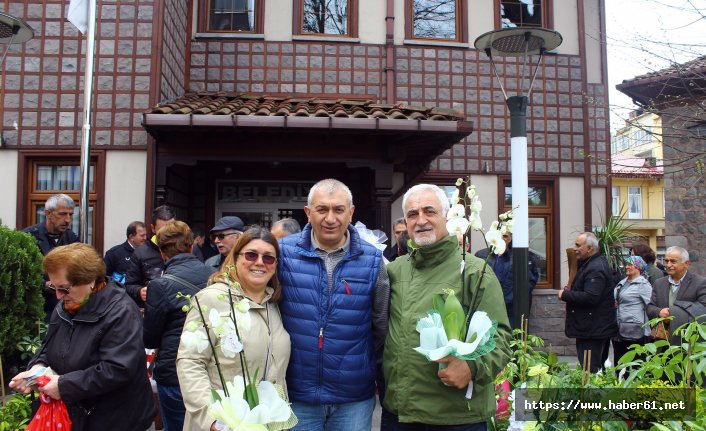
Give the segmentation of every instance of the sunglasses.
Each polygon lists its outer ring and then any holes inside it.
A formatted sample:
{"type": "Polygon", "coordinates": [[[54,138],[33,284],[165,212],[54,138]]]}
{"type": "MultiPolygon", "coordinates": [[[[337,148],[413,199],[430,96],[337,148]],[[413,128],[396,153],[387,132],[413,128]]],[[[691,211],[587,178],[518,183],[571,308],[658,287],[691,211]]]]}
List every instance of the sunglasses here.
{"type": "Polygon", "coordinates": [[[244,257],[246,261],[252,262],[256,262],[259,256],[263,257],[262,258],[262,262],[266,265],[273,265],[276,261],[276,257],[271,255],[261,254],[255,253],[257,252],[247,251],[248,252],[238,253],[239,255],[244,257]]]}
{"type": "Polygon", "coordinates": [[[57,287],[52,284],[49,284],[47,287],[51,290],[57,292],[57,291],[64,294],[69,294],[71,289],[73,288],[73,285],[69,285],[68,287],[57,287]]]}
{"type": "Polygon", "coordinates": [[[240,232],[233,232],[229,233],[222,233],[211,235],[211,239],[213,240],[217,239],[222,240],[226,237],[232,235],[239,235],[242,233],[240,232]]]}

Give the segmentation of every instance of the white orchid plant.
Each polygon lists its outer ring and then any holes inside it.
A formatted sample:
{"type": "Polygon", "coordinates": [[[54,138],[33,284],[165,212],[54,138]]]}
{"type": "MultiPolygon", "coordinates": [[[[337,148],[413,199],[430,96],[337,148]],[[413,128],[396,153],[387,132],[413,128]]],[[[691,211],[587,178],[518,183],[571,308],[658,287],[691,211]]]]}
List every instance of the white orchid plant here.
{"type": "MultiPolygon", "coordinates": [[[[462,254],[460,266],[462,289],[461,302],[456,296],[454,290],[444,289],[445,299],[441,293],[433,295],[433,309],[417,322],[416,329],[420,334],[420,346],[414,349],[432,362],[447,356],[451,355],[463,360],[475,360],[495,349],[494,335],[497,329],[497,322],[490,319],[486,312],[475,309],[480,295],[475,295],[473,302],[465,312],[463,305],[466,290],[465,265],[467,236],[470,230],[484,232],[480,215],[482,204],[474,186],[467,180],[459,178],[456,183],[457,188],[450,200],[450,208],[447,214],[447,229],[450,235],[463,235],[462,254]]],[[[484,239],[489,250],[482,269],[481,274],[473,291],[477,292],[484,276],[488,262],[488,258],[491,254],[502,255],[507,248],[502,236],[513,231],[512,210],[499,215],[499,220],[492,222],[489,230],[484,233],[484,239]]],[[[467,400],[472,397],[474,381],[470,381],[466,396],[467,400]]],[[[446,365],[442,363],[440,368],[446,365]]]]}
{"type": "MultiPolygon", "coordinates": [[[[206,306],[200,304],[197,296],[177,294],[191,303],[183,307],[183,311],[188,312],[193,306],[198,311],[202,324],[192,321],[185,325],[180,342],[199,353],[210,347],[221,383],[221,389],[211,389],[212,401],[208,408],[208,412],[212,419],[217,422],[218,429],[225,431],[251,431],[287,429],[298,423],[289,405],[284,399],[284,392],[282,388],[266,380],[258,381],[259,367],[251,376],[240,335],[241,331],[249,331],[251,327],[250,305],[249,300],[245,298],[236,303],[230,293],[220,295],[219,299],[228,301],[230,311],[222,314],[214,308],[208,310],[206,306]],[[238,354],[244,376],[238,375],[230,382],[226,382],[223,376],[219,354],[232,359],[238,354]],[[216,337],[215,341],[209,336],[209,329],[216,337]]],[[[224,268],[223,277],[232,289],[240,289],[240,284],[228,275],[235,268],[224,268]]]]}

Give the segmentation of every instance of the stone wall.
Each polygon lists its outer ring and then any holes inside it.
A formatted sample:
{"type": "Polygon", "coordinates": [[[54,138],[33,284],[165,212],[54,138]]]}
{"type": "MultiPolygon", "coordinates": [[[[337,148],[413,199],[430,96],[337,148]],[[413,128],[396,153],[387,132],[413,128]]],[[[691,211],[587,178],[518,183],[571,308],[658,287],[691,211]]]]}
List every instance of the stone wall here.
{"type": "Polygon", "coordinates": [[[665,170],[664,179],[666,234],[665,242],[667,246],[681,246],[688,250],[691,262],[690,270],[702,275],[706,274],[706,259],[700,256],[706,252],[706,180],[704,176],[703,160],[706,149],[706,127],[703,122],[704,114],[702,108],[679,107],[662,113],[663,129],[671,132],[663,135],[663,144],[665,170]]]}
{"type": "Polygon", "coordinates": [[[544,350],[553,352],[559,355],[576,356],[575,340],[567,338],[564,334],[566,308],[564,302],[558,299],[557,295],[558,291],[553,289],[535,289],[529,323],[529,333],[543,338],[545,342],[544,350]]]}

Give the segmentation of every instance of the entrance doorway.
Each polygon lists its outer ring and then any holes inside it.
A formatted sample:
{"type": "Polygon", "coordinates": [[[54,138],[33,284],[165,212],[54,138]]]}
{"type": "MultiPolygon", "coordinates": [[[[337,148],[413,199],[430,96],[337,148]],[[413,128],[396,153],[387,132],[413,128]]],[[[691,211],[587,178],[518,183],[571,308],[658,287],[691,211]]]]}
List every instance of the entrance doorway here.
{"type": "Polygon", "coordinates": [[[308,222],[302,204],[295,207],[290,205],[274,204],[271,203],[251,204],[228,203],[220,205],[217,214],[217,218],[228,216],[237,216],[241,218],[246,226],[258,225],[269,229],[273,223],[281,219],[288,218],[293,218],[299,222],[302,227],[308,222]]]}
{"type": "Polygon", "coordinates": [[[302,227],[306,224],[307,220],[304,210],[309,190],[314,183],[286,182],[255,182],[218,180],[217,189],[218,189],[215,215],[217,219],[221,217],[233,215],[241,218],[246,226],[259,225],[269,229],[275,221],[286,218],[293,218],[299,222],[302,227]]]}

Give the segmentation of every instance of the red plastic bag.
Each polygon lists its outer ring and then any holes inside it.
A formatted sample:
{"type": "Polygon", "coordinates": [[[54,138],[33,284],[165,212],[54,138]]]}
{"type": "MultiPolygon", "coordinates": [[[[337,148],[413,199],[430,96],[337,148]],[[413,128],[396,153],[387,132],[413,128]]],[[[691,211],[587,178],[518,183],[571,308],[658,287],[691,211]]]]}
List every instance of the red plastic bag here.
{"type": "MultiPolygon", "coordinates": [[[[42,393],[40,393],[41,404],[37,412],[27,427],[25,431],[70,431],[72,427],[72,423],[69,417],[66,405],[62,400],[54,400],[42,393]]],[[[43,376],[37,379],[38,386],[43,386],[49,381],[49,377],[43,376]]]]}

